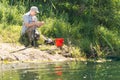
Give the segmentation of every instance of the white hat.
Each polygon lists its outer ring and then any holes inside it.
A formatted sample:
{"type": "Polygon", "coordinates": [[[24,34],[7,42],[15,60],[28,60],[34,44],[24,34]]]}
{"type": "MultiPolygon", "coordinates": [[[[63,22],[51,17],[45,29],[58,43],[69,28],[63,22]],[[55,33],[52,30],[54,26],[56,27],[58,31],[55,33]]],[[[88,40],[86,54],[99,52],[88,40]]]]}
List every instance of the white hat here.
{"type": "Polygon", "coordinates": [[[34,11],[38,13],[39,13],[39,11],[37,7],[36,6],[32,6],[30,10],[34,11]]]}

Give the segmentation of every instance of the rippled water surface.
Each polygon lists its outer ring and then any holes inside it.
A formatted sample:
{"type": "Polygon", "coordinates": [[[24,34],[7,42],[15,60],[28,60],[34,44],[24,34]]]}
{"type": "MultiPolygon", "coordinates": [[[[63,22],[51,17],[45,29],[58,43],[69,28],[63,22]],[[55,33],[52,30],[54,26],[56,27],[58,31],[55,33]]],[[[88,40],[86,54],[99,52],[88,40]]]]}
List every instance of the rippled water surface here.
{"type": "Polygon", "coordinates": [[[51,63],[32,63],[10,64],[1,64],[0,67],[0,80],[120,80],[120,61],[115,61],[111,62],[100,63],[92,62],[67,62],[51,63]]]}

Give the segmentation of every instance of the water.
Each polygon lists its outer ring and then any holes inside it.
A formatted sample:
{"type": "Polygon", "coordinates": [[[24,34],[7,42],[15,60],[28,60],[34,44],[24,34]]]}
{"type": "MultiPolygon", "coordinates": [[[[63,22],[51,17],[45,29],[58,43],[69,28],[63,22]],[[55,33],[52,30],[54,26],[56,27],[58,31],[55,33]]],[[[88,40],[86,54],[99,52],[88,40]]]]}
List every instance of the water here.
{"type": "Polygon", "coordinates": [[[100,63],[92,62],[70,62],[48,63],[29,63],[13,64],[1,64],[0,75],[0,80],[120,80],[120,61],[115,61],[111,62],[100,63]]]}

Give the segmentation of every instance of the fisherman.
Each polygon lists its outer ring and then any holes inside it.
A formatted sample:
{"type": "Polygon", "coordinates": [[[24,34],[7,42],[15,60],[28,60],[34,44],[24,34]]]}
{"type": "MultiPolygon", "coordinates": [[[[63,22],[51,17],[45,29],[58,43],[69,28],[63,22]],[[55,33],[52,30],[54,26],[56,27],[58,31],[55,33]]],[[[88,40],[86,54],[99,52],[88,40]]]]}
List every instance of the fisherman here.
{"type": "Polygon", "coordinates": [[[22,32],[21,30],[22,37],[28,37],[28,41],[26,45],[24,46],[29,46],[30,45],[34,46],[34,40],[38,40],[40,35],[37,29],[37,28],[41,27],[44,23],[44,21],[38,21],[37,17],[36,16],[37,13],[39,13],[39,11],[37,7],[35,6],[33,6],[29,9],[31,10],[23,15],[23,21],[22,32]]]}

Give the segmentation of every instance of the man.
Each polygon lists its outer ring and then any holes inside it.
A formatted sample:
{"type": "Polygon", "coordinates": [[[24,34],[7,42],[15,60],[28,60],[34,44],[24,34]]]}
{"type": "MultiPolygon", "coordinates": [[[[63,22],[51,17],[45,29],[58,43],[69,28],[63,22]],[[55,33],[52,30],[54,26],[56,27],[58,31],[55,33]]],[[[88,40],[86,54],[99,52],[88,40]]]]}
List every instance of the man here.
{"type": "Polygon", "coordinates": [[[23,15],[23,21],[22,32],[21,32],[23,37],[25,37],[27,36],[28,38],[28,44],[26,45],[27,47],[30,43],[33,47],[34,44],[33,43],[35,39],[33,38],[35,38],[35,34],[39,35],[38,30],[37,32],[37,28],[43,25],[44,23],[44,21],[38,21],[36,15],[38,12],[39,14],[39,11],[37,7],[36,6],[32,6],[30,9],[30,11],[23,15]],[[26,36],[25,36],[25,35],[26,35],[26,36]]]}

